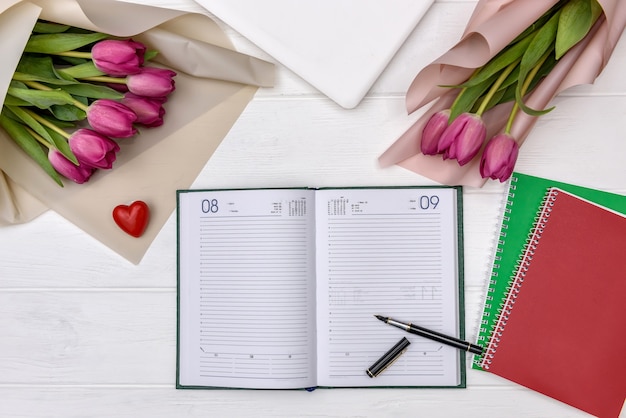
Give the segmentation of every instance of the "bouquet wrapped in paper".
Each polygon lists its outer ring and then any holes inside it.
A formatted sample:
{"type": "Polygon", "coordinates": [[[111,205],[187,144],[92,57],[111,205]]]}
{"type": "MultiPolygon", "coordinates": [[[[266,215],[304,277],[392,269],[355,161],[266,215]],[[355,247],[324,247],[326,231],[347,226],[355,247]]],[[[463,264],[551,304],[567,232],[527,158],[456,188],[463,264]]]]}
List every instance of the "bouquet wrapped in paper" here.
{"type": "Polygon", "coordinates": [[[460,41],[416,76],[406,94],[407,111],[411,113],[432,102],[432,106],[378,158],[381,166],[398,165],[442,183],[480,187],[489,178],[505,181],[513,169],[519,148],[529,134],[538,117],[552,109],[547,106],[557,94],[572,86],[592,83],[605,67],[626,25],[626,2],[615,0],[479,0],[460,41]]]}
{"type": "MultiPolygon", "coordinates": [[[[273,65],[235,51],[219,27],[205,15],[115,1],[77,0],[0,0],[0,51],[5,59],[0,75],[0,96],[3,100],[5,129],[0,129],[0,226],[29,221],[47,209],[52,209],[132,262],[138,263],[175,207],[175,190],[190,186],[259,87],[273,85],[273,65]],[[51,152],[50,162],[63,176],[55,179],[55,173],[47,172],[17,142],[12,127],[19,133],[25,131],[15,120],[29,120],[31,115],[38,117],[26,107],[20,107],[14,93],[16,70],[26,68],[21,58],[27,44],[32,50],[31,32],[39,22],[48,22],[103,34],[125,40],[131,46],[141,50],[139,61],[143,61],[144,48],[159,51],[142,70],[149,79],[137,79],[124,88],[161,85],[163,89],[152,103],[128,93],[121,103],[106,99],[87,106],[75,103],[80,112],[84,110],[90,125],[100,132],[82,129],[73,140],[78,160],[88,160],[88,172],[79,172],[61,153],[51,152]],[[145,202],[150,208],[150,222],[140,236],[132,236],[117,227],[112,215],[116,207],[136,201],[145,202]],[[107,149],[100,160],[89,159],[91,147],[80,146],[96,135],[96,144],[107,149]],[[117,140],[109,141],[101,138],[101,131],[117,140]]],[[[22,85],[50,89],[20,73],[22,85]]],[[[111,48],[107,44],[91,55],[106,56],[111,48]]],[[[52,118],[39,118],[43,125],[52,118]]],[[[104,70],[114,71],[103,61],[104,70]]],[[[64,77],[75,77],[78,73],[67,73],[64,77]]],[[[40,133],[50,137],[42,128],[40,133]]]]}

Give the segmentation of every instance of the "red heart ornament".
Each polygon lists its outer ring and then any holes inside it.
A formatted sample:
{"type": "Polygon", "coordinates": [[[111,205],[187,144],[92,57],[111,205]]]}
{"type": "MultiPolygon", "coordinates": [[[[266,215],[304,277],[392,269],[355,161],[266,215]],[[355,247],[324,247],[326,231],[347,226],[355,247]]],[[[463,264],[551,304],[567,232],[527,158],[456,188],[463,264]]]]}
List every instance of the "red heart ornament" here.
{"type": "Polygon", "coordinates": [[[119,205],[114,208],[112,214],[114,220],[121,229],[130,235],[136,237],[140,237],[146,229],[149,218],[149,207],[144,201],[136,201],[128,205],[119,205]]]}

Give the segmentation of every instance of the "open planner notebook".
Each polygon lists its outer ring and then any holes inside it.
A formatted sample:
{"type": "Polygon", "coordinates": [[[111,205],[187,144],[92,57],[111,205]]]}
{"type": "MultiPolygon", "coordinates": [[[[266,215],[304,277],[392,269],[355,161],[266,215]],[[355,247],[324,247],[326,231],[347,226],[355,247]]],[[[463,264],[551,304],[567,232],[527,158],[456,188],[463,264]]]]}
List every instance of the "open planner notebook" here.
{"type": "Polygon", "coordinates": [[[462,256],[462,196],[460,187],[408,187],[402,188],[196,190],[178,191],[178,388],[218,387],[284,389],[323,387],[404,386],[419,387],[465,387],[465,354],[459,350],[390,327],[375,318],[375,314],[387,315],[462,338],[464,334],[462,256]],[[412,341],[407,351],[383,373],[375,378],[368,377],[365,371],[403,336],[412,341]]]}
{"type": "Polygon", "coordinates": [[[626,338],[623,331],[626,327],[626,305],[622,302],[626,290],[626,259],[623,252],[626,247],[626,196],[514,173],[512,179],[489,290],[482,319],[479,344],[486,346],[485,355],[475,357],[476,366],[597,416],[618,416],[626,398],[626,338]]]}

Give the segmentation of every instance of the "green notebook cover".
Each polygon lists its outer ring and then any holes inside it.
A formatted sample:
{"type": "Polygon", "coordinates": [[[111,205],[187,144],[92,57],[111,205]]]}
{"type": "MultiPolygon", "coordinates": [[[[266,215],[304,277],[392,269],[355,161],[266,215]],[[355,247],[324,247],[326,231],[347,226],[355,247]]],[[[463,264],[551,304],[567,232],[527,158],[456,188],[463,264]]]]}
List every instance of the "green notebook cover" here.
{"type": "MultiPolygon", "coordinates": [[[[557,187],[608,208],[626,214],[626,196],[523,174],[514,172],[511,178],[497,243],[490,280],[480,324],[477,342],[481,346],[486,347],[492,334],[503,301],[506,297],[512,278],[516,271],[518,260],[525,246],[528,235],[532,228],[539,209],[549,187],[557,187]]],[[[480,364],[483,356],[475,356],[471,366],[475,369],[481,369],[480,364]]]]}

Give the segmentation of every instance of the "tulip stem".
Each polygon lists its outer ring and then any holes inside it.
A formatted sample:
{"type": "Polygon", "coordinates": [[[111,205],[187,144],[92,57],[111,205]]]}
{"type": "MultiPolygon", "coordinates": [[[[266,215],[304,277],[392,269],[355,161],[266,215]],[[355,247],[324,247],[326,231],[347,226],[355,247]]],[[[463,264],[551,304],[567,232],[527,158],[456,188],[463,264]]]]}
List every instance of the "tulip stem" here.
{"type": "Polygon", "coordinates": [[[56,150],[56,147],[41,136],[29,127],[25,125],[25,128],[31,136],[44,146],[49,149],[51,148],[55,148],[56,150]]]}
{"type": "Polygon", "coordinates": [[[479,117],[483,114],[489,104],[491,100],[502,84],[519,63],[522,59],[520,58],[508,65],[501,73],[498,78],[491,87],[486,95],[482,101],[481,104],[476,113],[479,117]]]}
{"type": "MultiPolygon", "coordinates": [[[[525,95],[536,75],[545,61],[548,57],[551,51],[549,50],[540,58],[536,65],[532,68],[524,82],[521,89],[521,94],[522,98],[525,95]]],[[[506,124],[504,132],[507,134],[510,134],[514,120],[520,108],[519,103],[515,101],[512,109],[506,124]]]]}
{"type": "MultiPolygon", "coordinates": [[[[461,99],[464,94],[468,89],[468,87],[462,87],[460,91],[457,95],[450,108],[450,109],[454,109],[461,99]]],[[[482,68],[480,67],[476,69],[475,69],[471,75],[467,80],[471,79],[480,72],[482,68]]],[[[449,125],[452,121],[453,117],[451,111],[450,116],[448,121],[449,125]]]]}
{"type": "MultiPolygon", "coordinates": [[[[35,89],[45,91],[52,91],[56,89],[54,89],[47,86],[38,82],[32,81],[24,81],[24,84],[35,89]]],[[[84,111],[85,112],[87,112],[88,108],[88,106],[75,99],[72,98],[72,105],[84,111]]]]}
{"type": "Polygon", "coordinates": [[[108,83],[120,84],[124,84],[128,83],[126,78],[122,78],[103,76],[94,76],[92,77],[87,77],[81,78],[82,80],[99,82],[108,83]]]}
{"type": "Polygon", "coordinates": [[[55,53],[54,55],[70,57],[75,58],[79,58],[92,59],[92,55],[90,52],[70,51],[67,51],[63,52],[55,53]]]}
{"type": "Polygon", "coordinates": [[[63,136],[63,137],[67,139],[71,136],[68,133],[53,123],[34,112],[24,108],[23,110],[28,113],[31,117],[41,124],[46,126],[63,136]]]}

